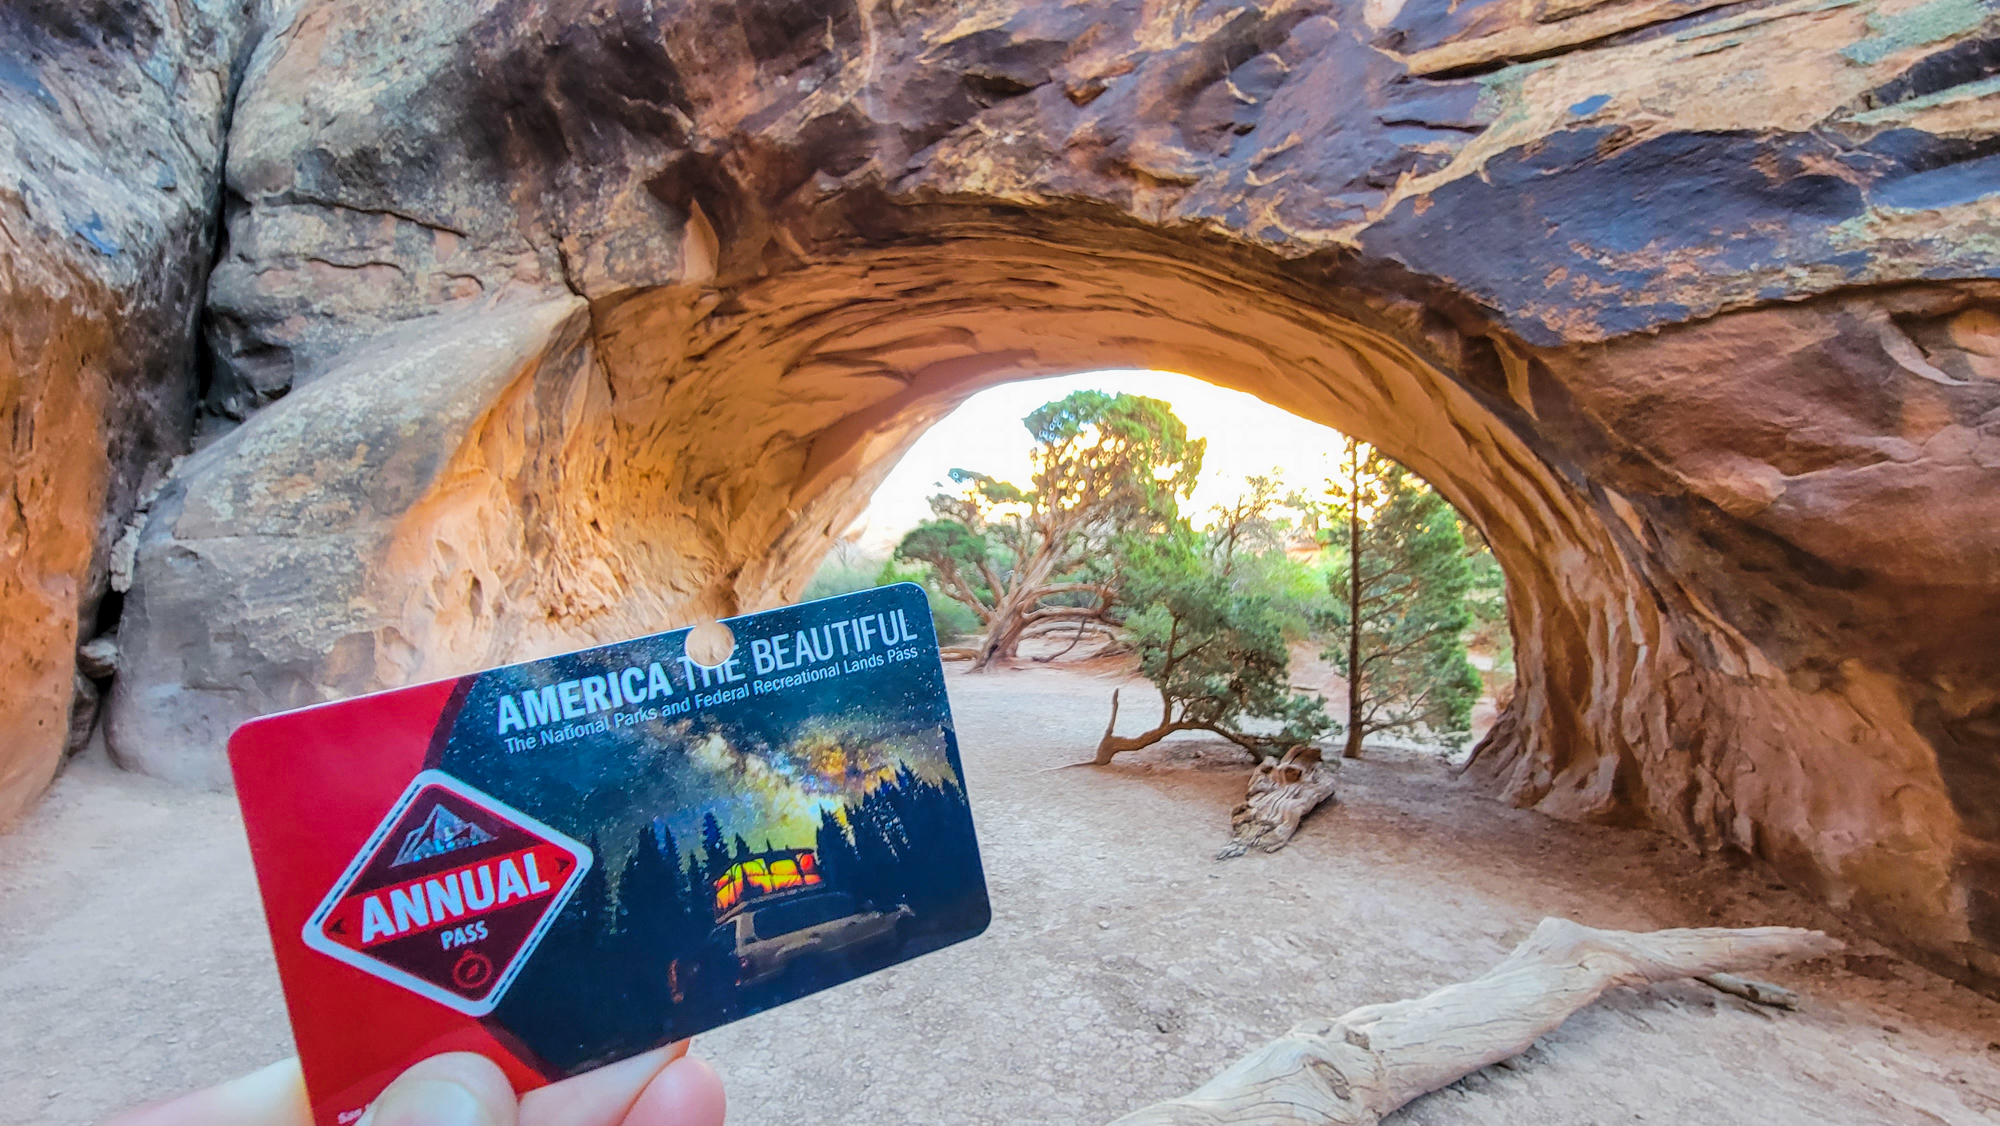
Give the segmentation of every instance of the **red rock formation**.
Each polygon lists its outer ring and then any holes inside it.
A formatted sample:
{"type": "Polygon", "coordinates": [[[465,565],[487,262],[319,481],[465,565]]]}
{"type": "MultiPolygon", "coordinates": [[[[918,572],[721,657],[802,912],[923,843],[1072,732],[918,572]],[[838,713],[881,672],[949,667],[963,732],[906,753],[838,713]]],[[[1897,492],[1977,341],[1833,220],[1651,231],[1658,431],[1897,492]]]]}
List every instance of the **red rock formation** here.
{"type": "Polygon", "coordinates": [[[176,473],[145,525],[111,713],[114,752],[159,773],[220,781],[220,735],[244,715],[787,599],[914,435],[982,385],[1101,366],[1168,367],[1239,388],[1374,442],[1430,479],[1481,526],[1510,576],[1521,685],[1473,768],[1511,800],[1561,815],[1658,826],[1705,845],[1751,851],[1960,977],[2000,978],[2000,637],[2000,372],[1999,15],[1959,0],[1526,4],[1397,0],[1149,7],[508,0],[479,7],[308,0],[260,43],[230,126],[226,244],[210,285],[211,415],[249,418],[176,473]]]}
{"type": "Polygon", "coordinates": [[[229,90],[249,23],[246,12],[190,0],[156,4],[75,4],[26,0],[0,9],[0,283],[0,614],[7,635],[0,658],[0,825],[36,798],[54,775],[69,741],[79,745],[97,718],[98,686],[116,652],[108,648],[80,672],[75,654],[98,633],[101,602],[113,585],[114,551],[140,495],[187,446],[194,418],[196,333],[214,238],[229,90]]]}

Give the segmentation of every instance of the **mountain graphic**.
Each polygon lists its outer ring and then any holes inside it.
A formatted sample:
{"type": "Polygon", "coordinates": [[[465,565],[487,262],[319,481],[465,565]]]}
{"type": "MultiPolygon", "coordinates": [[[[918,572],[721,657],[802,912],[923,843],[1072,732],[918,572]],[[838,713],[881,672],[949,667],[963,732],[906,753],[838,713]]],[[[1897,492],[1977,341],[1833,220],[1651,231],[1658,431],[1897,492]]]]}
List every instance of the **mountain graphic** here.
{"type": "Polygon", "coordinates": [[[440,804],[434,806],[422,825],[408,833],[390,867],[398,867],[491,841],[495,837],[483,828],[456,815],[440,804]]]}

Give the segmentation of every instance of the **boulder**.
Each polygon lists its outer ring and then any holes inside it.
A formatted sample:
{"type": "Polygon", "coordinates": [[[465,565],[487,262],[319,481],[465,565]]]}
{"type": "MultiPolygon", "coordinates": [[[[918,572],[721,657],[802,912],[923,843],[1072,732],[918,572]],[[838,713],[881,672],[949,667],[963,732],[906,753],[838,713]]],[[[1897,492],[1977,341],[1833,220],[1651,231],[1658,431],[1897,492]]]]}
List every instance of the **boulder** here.
{"type": "Polygon", "coordinates": [[[123,643],[107,721],[107,743],[119,764],[160,777],[221,788],[230,781],[222,750],[233,727],[250,717],[491,665],[523,652],[575,649],[589,635],[564,633],[535,589],[568,560],[551,560],[531,518],[514,507],[542,490],[532,485],[545,448],[561,447],[565,408],[590,391],[583,301],[566,296],[438,318],[417,334],[394,333],[266,409],[186,461],[150,509],[134,563],[141,580],[127,598],[120,634],[123,643]]]}
{"type": "Polygon", "coordinates": [[[1185,370],[1358,435],[1421,472],[1478,524],[1508,572],[1520,685],[1471,771],[1512,801],[1564,816],[1657,827],[1708,847],[1749,851],[1948,973],[2000,988],[2000,641],[1985,625],[2000,609],[2000,159],[2000,12],[1965,0],[1782,0],[1769,4],[1368,0],[1155,6],[508,0],[482,5],[306,0],[261,42],[234,108],[225,245],[210,284],[211,416],[249,422],[182,468],[145,529],[110,711],[113,752],[158,774],[220,782],[223,730],[240,715],[789,599],[914,436],[981,386],[1110,365],[1185,370]]]}

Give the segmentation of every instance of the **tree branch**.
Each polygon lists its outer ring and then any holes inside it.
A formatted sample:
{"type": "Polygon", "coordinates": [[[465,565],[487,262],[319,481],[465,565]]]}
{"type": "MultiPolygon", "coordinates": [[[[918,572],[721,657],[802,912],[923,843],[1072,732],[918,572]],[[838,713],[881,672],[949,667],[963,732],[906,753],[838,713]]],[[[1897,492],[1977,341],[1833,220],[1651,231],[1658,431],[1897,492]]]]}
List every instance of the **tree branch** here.
{"type": "Polygon", "coordinates": [[[1190,1094],[1122,1117],[1112,1126],[1224,1126],[1255,1123],[1301,1126],[1372,1126],[1413,1099],[1521,1052],[1613,987],[1718,975],[1839,951],[1843,944],[1819,932],[1782,927],[1664,930],[1644,933],[1598,930],[1568,920],[1548,918],[1498,966],[1474,981],[1447,986],[1420,999],[1365,1006],[1330,1020],[1310,1020],[1233,1065],[1190,1094]]]}

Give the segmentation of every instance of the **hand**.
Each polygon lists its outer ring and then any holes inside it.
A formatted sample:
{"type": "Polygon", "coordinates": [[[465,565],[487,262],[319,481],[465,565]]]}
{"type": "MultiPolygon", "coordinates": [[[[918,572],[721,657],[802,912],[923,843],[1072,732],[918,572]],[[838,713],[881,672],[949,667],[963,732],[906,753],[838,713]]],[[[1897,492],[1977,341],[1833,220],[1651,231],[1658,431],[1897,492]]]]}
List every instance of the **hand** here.
{"type": "MultiPolygon", "coordinates": [[[[356,1126],[723,1126],[725,1102],[720,1080],[703,1061],[686,1055],[686,1040],[537,1090],[517,1099],[499,1066],[471,1052],[439,1055],[415,1064],[385,1089],[356,1126]]],[[[104,1126],[313,1126],[299,1064],[293,1058],[214,1087],[125,1112],[104,1126]]]]}

